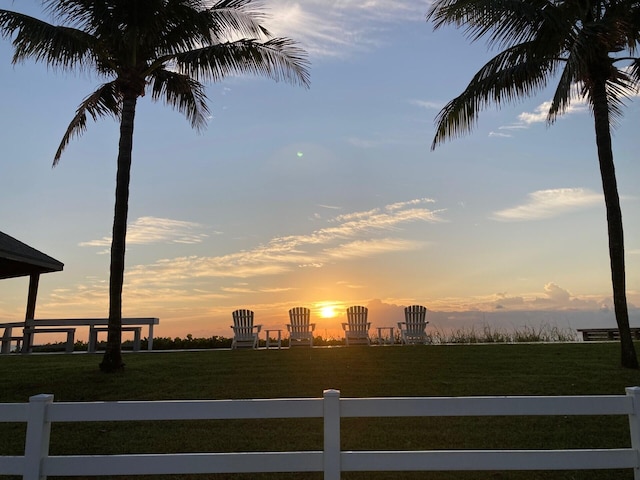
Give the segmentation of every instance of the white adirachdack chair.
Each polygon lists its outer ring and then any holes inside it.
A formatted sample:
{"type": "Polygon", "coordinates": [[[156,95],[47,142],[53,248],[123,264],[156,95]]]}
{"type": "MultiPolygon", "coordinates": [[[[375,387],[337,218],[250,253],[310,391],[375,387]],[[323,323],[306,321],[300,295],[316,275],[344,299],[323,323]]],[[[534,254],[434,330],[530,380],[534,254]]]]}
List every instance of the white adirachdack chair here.
{"type": "Polygon", "coordinates": [[[289,335],[289,347],[304,346],[313,347],[313,332],[315,329],[315,323],[310,323],[310,309],[303,307],[295,307],[289,310],[290,323],[286,325],[289,335]]]}
{"type": "Polygon", "coordinates": [[[257,348],[259,340],[259,335],[262,325],[254,325],[254,312],[246,309],[239,309],[232,312],[233,320],[234,325],[230,326],[233,330],[234,334],[231,347],[232,349],[244,347],[257,348]]]}
{"type": "Polygon", "coordinates": [[[347,308],[347,322],[342,323],[342,327],[345,332],[346,345],[364,344],[368,345],[370,344],[369,331],[371,323],[367,321],[368,313],[368,308],[363,306],[354,306],[347,308]]]}
{"type": "Polygon", "coordinates": [[[398,322],[398,327],[400,331],[400,339],[402,344],[425,344],[428,340],[428,336],[426,332],[426,326],[428,323],[426,320],[426,307],[419,305],[413,305],[405,308],[405,322],[398,322]]]}

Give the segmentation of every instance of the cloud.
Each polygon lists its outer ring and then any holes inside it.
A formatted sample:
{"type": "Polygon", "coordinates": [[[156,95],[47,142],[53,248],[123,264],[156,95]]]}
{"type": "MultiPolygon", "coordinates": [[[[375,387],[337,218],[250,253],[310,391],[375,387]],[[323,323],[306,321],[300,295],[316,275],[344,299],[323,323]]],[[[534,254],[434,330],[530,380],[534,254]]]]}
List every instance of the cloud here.
{"type": "Polygon", "coordinates": [[[404,208],[404,207],[426,203],[435,203],[435,200],[427,198],[420,198],[411,200],[410,201],[398,202],[385,206],[385,211],[392,211],[404,208]]]}
{"type": "Polygon", "coordinates": [[[548,298],[553,301],[558,302],[564,303],[568,301],[572,297],[568,290],[563,289],[554,283],[549,283],[544,286],[545,292],[548,298]]]}
{"type": "Polygon", "coordinates": [[[428,243],[405,240],[401,238],[376,237],[390,231],[399,232],[402,225],[413,222],[439,223],[444,221],[440,216],[440,211],[426,208],[434,200],[426,199],[415,199],[365,211],[339,215],[329,220],[326,227],[304,234],[275,237],[265,244],[250,249],[212,257],[191,256],[159,260],[150,265],[138,265],[128,270],[126,280],[129,285],[149,283],[170,285],[189,279],[221,277],[240,278],[282,274],[303,266],[319,267],[331,260],[378,255],[394,251],[403,251],[423,248],[428,243]]]}
{"type": "Polygon", "coordinates": [[[419,100],[415,99],[410,101],[411,104],[422,108],[431,110],[435,109],[436,110],[440,110],[444,105],[440,103],[436,102],[423,100],[419,100]]]}
{"type": "Polygon", "coordinates": [[[272,0],[265,10],[267,17],[264,23],[274,36],[286,36],[298,41],[305,50],[313,57],[347,57],[355,52],[371,49],[385,40],[379,33],[384,31],[387,25],[399,22],[412,20],[424,22],[424,16],[428,8],[428,0],[415,1],[409,0],[343,0],[339,1],[323,0],[301,0],[294,2],[287,0],[272,0]]]}
{"type": "Polygon", "coordinates": [[[324,253],[333,258],[345,259],[359,257],[365,257],[392,252],[419,250],[425,246],[427,242],[414,241],[395,238],[386,238],[377,240],[360,240],[341,245],[333,248],[324,250],[324,253]]]}
{"type": "MultiPolygon", "coordinates": [[[[546,122],[548,113],[552,103],[551,101],[546,101],[535,108],[534,112],[524,112],[519,115],[517,119],[527,126],[534,123],[541,123],[546,122]]],[[[578,113],[582,113],[587,111],[587,104],[583,99],[573,96],[570,104],[563,115],[578,113]]]]}
{"type": "Polygon", "coordinates": [[[507,307],[518,306],[524,305],[525,301],[523,296],[508,296],[506,292],[504,293],[500,293],[496,294],[495,307],[497,309],[503,309],[507,307]]]}
{"type": "Polygon", "coordinates": [[[522,130],[527,128],[527,126],[522,124],[511,124],[513,125],[501,126],[497,129],[499,130],[522,130]]]}
{"type": "Polygon", "coordinates": [[[373,299],[366,304],[369,310],[368,315],[368,320],[372,322],[374,328],[385,325],[396,326],[396,322],[404,321],[404,307],[410,303],[402,305],[387,303],[379,299],[373,299]]]}
{"type": "Polygon", "coordinates": [[[493,213],[492,218],[499,221],[522,221],[546,219],[601,204],[603,200],[602,195],[587,189],[579,188],[563,188],[559,189],[540,190],[529,194],[527,202],[518,206],[498,211],[493,213]]]}
{"type": "MultiPolygon", "coordinates": [[[[476,312],[485,313],[498,311],[507,313],[512,312],[530,312],[534,311],[543,312],[556,311],[554,312],[608,311],[613,309],[612,298],[605,295],[597,295],[575,294],[553,282],[548,282],[538,291],[511,294],[507,292],[500,292],[492,294],[461,298],[455,297],[440,297],[430,301],[425,305],[431,310],[455,312],[476,312]]],[[[628,291],[629,310],[637,309],[631,301],[631,297],[638,298],[635,292],[628,291]]]]}
{"type": "Polygon", "coordinates": [[[512,138],[511,137],[513,136],[510,134],[505,133],[492,131],[489,133],[489,137],[512,138]]]}
{"type": "MultiPolygon", "coordinates": [[[[539,123],[546,123],[548,114],[552,101],[545,101],[539,105],[531,112],[522,112],[517,117],[517,123],[501,126],[497,130],[520,130],[529,128],[531,125],[539,123]]],[[[561,116],[579,113],[583,113],[588,111],[587,104],[585,100],[573,94],[570,105],[561,116]]],[[[489,136],[494,137],[511,137],[511,135],[498,132],[490,132],[489,136]]]]}
{"type": "MultiPolygon", "coordinates": [[[[198,223],[147,216],[141,217],[128,225],[127,234],[127,245],[144,245],[164,243],[172,243],[193,244],[200,243],[210,235],[202,232],[206,227],[198,223]]],[[[111,237],[102,237],[104,238],[80,243],[79,246],[88,247],[109,247],[111,244],[111,237]]]]}

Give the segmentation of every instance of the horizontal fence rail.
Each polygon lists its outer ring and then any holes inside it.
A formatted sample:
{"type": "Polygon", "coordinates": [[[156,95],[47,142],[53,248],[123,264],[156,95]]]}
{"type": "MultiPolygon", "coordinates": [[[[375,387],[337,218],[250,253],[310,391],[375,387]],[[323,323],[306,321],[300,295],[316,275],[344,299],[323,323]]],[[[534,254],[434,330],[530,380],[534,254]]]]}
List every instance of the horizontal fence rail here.
{"type": "Polygon", "coordinates": [[[282,472],[323,472],[325,480],[339,480],[342,471],[464,471],[633,469],[635,479],[640,480],[640,387],[628,387],[625,395],[541,397],[537,396],[463,397],[340,398],[339,390],[325,390],[323,398],[181,401],[73,402],[53,402],[53,395],[38,395],[31,397],[29,403],[0,403],[0,422],[27,423],[24,456],[0,456],[0,475],[20,475],[26,480],[40,480],[50,476],[92,476],[282,472]],[[424,451],[340,451],[340,419],[351,417],[496,416],[528,416],[533,415],[628,415],[632,448],[548,450],[450,450],[424,451]],[[324,422],[323,451],[98,455],[49,456],[49,439],[51,424],[57,422],[261,419],[268,418],[322,418],[324,422]]]}

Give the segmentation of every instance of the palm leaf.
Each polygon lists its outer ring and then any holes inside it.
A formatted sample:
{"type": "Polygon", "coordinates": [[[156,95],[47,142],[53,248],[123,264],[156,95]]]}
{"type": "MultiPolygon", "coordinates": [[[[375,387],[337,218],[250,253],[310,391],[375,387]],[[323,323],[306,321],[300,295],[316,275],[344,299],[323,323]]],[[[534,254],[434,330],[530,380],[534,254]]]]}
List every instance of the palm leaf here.
{"type": "Polygon", "coordinates": [[[256,2],[252,0],[220,0],[211,7],[206,10],[211,22],[211,29],[213,36],[217,43],[225,40],[225,36],[232,32],[235,36],[258,38],[267,37],[271,36],[270,32],[263,26],[259,23],[264,20],[265,16],[258,6],[256,2]]]}
{"type": "Polygon", "coordinates": [[[78,108],[74,117],[70,123],[55,154],[53,166],[57,165],[60,159],[62,153],[72,138],[80,135],[86,130],[87,114],[91,116],[94,121],[100,117],[109,116],[119,119],[121,112],[121,95],[117,87],[116,82],[110,82],[100,86],[96,91],[84,99],[78,108]]]}
{"type": "MultiPolygon", "coordinates": [[[[427,15],[427,20],[433,22],[435,30],[450,24],[461,28],[472,42],[487,36],[489,45],[510,45],[531,40],[539,32],[542,25],[557,22],[558,16],[554,14],[555,2],[546,0],[471,0],[443,0],[432,3],[427,15]]],[[[556,24],[554,29],[558,30],[560,26],[556,24]]]]}
{"type": "Polygon", "coordinates": [[[629,67],[629,74],[635,84],[636,90],[640,85],[640,59],[635,59],[631,64],[629,67]]]}
{"type": "Polygon", "coordinates": [[[297,47],[294,41],[284,38],[275,38],[263,43],[246,39],[206,47],[175,55],[176,67],[180,72],[198,79],[218,81],[231,75],[244,74],[250,73],[271,78],[277,81],[284,81],[308,87],[310,83],[307,60],[305,52],[297,47]]]}
{"type": "Polygon", "coordinates": [[[210,112],[207,103],[207,98],[204,89],[204,85],[184,75],[164,69],[159,69],[153,72],[153,79],[151,83],[152,93],[153,100],[164,99],[166,103],[185,115],[193,127],[199,130],[205,127],[210,112]]]}
{"type": "Polygon", "coordinates": [[[480,111],[490,104],[495,104],[499,107],[504,103],[512,103],[524,96],[528,96],[541,90],[546,84],[548,77],[557,67],[555,62],[531,54],[532,44],[521,44],[501,52],[484,65],[474,76],[464,91],[445,106],[436,117],[436,133],[431,148],[432,150],[449,138],[454,138],[471,131],[475,125],[480,111]]]}
{"type": "Polygon", "coordinates": [[[36,18],[10,11],[0,10],[0,34],[5,37],[14,37],[12,43],[14,47],[13,64],[18,63],[28,58],[43,62],[54,68],[59,67],[65,69],[78,68],[82,69],[94,64],[93,57],[93,50],[95,46],[95,38],[83,31],[68,27],[52,25],[36,18]]]}

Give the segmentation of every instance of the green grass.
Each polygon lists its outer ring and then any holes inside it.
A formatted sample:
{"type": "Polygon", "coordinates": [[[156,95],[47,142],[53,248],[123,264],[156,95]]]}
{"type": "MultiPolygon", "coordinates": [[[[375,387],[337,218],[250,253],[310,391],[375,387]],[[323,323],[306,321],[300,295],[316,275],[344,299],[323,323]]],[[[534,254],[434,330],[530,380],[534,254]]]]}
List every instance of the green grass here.
{"type": "MultiPolygon", "coordinates": [[[[338,388],[343,397],[407,396],[548,395],[623,394],[626,386],[640,385],[640,372],[620,369],[618,343],[447,345],[402,347],[397,346],[254,351],[211,350],[207,351],[125,354],[126,372],[109,375],[98,372],[99,354],[0,356],[0,402],[26,402],[31,394],[53,393],[56,401],[79,401],[320,397],[324,388],[338,388]]],[[[390,418],[342,420],[342,448],[347,450],[531,448],[609,448],[630,446],[628,425],[625,417],[586,417],[390,418]]],[[[322,421],[318,419],[187,422],[108,422],[53,425],[51,454],[70,454],[279,450],[313,450],[322,449],[322,421]]],[[[599,472],[484,472],[480,473],[370,472],[343,474],[344,479],[574,479],[632,479],[631,471],[603,471],[599,472]]],[[[0,424],[0,455],[22,455],[24,444],[24,425],[0,424]]],[[[210,475],[190,478],[233,479],[322,479],[322,474],[210,475]]]]}

